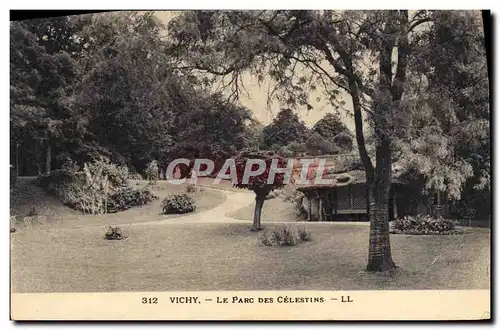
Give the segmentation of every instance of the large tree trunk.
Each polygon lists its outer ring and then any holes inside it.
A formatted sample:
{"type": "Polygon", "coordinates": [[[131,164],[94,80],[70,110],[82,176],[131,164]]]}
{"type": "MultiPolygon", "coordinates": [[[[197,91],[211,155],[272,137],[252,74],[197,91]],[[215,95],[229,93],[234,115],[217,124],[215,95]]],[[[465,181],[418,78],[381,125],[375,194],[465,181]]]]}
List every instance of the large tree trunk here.
{"type": "Polygon", "coordinates": [[[380,271],[392,271],[396,266],[392,259],[389,232],[389,205],[391,181],[391,155],[388,142],[386,141],[377,147],[376,156],[376,174],[374,179],[369,186],[369,197],[370,205],[369,209],[370,227],[369,250],[367,271],[377,272],[380,271]]]}
{"type": "Polygon", "coordinates": [[[36,160],[37,164],[38,176],[41,176],[43,173],[42,167],[43,168],[40,158],[40,155],[37,154],[36,160]]]}
{"type": "Polygon", "coordinates": [[[46,168],[46,175],[50,175],[51,171],[51,164],[52,154],[50,141],[47,141],[46,152],[46,163],[45,161],[46,168]]]}
{"type": "Polygon", "coordinates": [[[263,229],[261,226],[261,214],[264,202],[266,198],[266,196],[265,195],[257,194],[256,197],[256,203],[254,213],[253,226],[251,230],[254,231],[259,231],[263,229]]]}
{"type": "Polygon", "coordinates": [[[390,139],[396,124],[391,121],[391,114],[399,104],[403,95],[406,72],[408,48],[407,30],[408,20],[408,11],[389,11],[386,22],[384,36],[380,45],[379,64],[380,73],[377,92],[373,97],[374,115],[374,128],[376,140],[376,155],[374,176],[368,181],[369,185],[370,211],[369,210],[370,224],[369,253],[368,258],[367,271],[393,271],[396,267],[391,254],[389,227],[389,198],[391,186],[392,167],[390,139]],[[396,71],[393,78],[393,67],[392,58],[394,45],[398,48],[398,54],[396,71]],[[399,30],[399,38],[395,39],[393,34],[394,30],[399,30]]]}
{"type": "Polygon", "coordinates": [[[20,176],[19,175],[19,143],[16,143],[16,163],[15,167],[16,171],[16,177],[20,176]]]}

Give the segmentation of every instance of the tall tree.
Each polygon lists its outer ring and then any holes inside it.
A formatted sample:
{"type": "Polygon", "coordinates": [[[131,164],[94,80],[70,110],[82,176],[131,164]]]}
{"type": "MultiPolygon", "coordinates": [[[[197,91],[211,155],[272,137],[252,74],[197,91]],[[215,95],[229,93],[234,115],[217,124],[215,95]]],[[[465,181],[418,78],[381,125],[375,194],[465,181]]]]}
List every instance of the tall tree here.
{"type": "MultiPolygon", "coordinates": [[[[209,95],[204,90],[193,92],[194,97],[181,108],[176,109],[175,119],[172,126],[173,143],[168,153],[170,160],[177,158],[205,158],[210,159],[217,164],[217,170],[222,166],[226,159],[233,157],[248,146],[247,141],[247,126],[251,121],[251,113],[248,109],[226,102],[220,94],[209,95]]],[[[185,168],[182,174],[189,175],[191,167],[185,168]]]]}
{"type": "MultiPolygon", "coordinates": [[[[411,57],[409,63],[412,77],[407,86],[409,96],[405,102],[410,114],[407,118],[410,124],[407,133],[403,139],[406,144],[403,148],[402,159],[408,170],[417,173],[423,180],[423,189],[430,194],[440,193],[452,199],[468,199],[472,196],[475,198],[480,195],[482,199],[489,200],[490,140],[488,79],[486,58],[480,13],[469,11],[439,11],[433,13],[433,25],[414,43],[419,52],[418,56],[411,57]]],[[[483,202],[479,208],[489,210],[483,202]]]]}
{"type": "MultiPolygon", "coordinates": [[[[68,136],[66,130],[74,121],[73,114],[68,103],[68,96],[72,90],[72,86],[78,71],[72,55],[79,46],[79,41],[72,37],[76,29],[72,20],[68,17],[54,19],[50,18],[33,21],[22,21],[12,22],[10,28],[11,39],[10,44],[11,57],[10,61],[11,81],[11,131],[16,140],[16,144],[35,145],[37,150],[42,146],[45,151],[45,172],[50,173],[52,162],[52,150],[54,146],[63,144],[68,136]],[[67,38],[63,38],[64,31],[70,31],[67,38]]],[[[35,151],[37,162],[39,161],[37,151],[35,151]]]]}
{"type": "Polygon", "coordinates": [[[161,38],[162,25],[151,12],[142,15],[126,12],[95,14],[84,32],[85,38],[92,39],[92,43],[85,51],[80,63],[84,71],[73,99],[73,105],[88,118],[89,126],[86,141],[78,150],[84,155],[91,156],[92,152],[106,155],[115,160],[143,170],[152,159],[164,160],[172,140],[170,131],[175,107],[182,107],[182,103],[192,98],[183,91],[184,80],[173,74],[161,38]]]}
{"type": "MultiPolygon", "coordinates": [[[[185,12],[170,24],[175,51],[187,57],[187,66],[217,75],[231,75],[234,82],[246,70],[260,77],[266,72],[277,83],[270,94],[289,104],[295,103],[309,107],[308,92],[319,87],[334,106],[339,104],[339,89],[349,93],[352,100],[358,150],[365,169],[369,190],[370,241],[367,270],[372,271],[393,270],[395,266],[391,255],[388,224],[388,202],[391,183],[392,162],[391,137],[397,125],[398,112],[405,89],[407,64],[411,51],[410,42],[418,32],[420,26],[430,20],[427,11],[418,11],[409,16],[408,11],[348,11],[319,11],[185,12]],[[363,112],[373,129],[376,147],[374,164],[366,149],[363,127],[363,112]],[[395,64],[392,63],[393,54],[397,54],[395,64]]],[[[232,90],[237,90],[239,86],[233,83],[232,90]]]]}
{"type": "Polygon", "coordinates": [[[261,153],[255,153],[241,152],[234,160],[235,180],[233,182],[235,187],[253,191],[255,194],[256,205],[255,203],[252,231],[259,231],[263,229],[261,225],[261,214],[264,203],[269,193],[284,186],[289,183],[290,179],[287,180],[285,173],[271,173],[278,169],[284,170],[288,165],[286,159],[271,152],[261,153]],[[250,175],[249,170],[258,172],[259,166],[261,170],[260,174],[250,175]],[[258,160],[262,164],[257,164],[258,160]]]}
{"type": "Polygon", "coordinates": [[[352,140],[350,132],[346,126],[341,120],[338,116],[333,113],[328,113],[322,118],[313,126],[312,131],[317,133],[330,142],[338,147],[341,151],[346,152],[350,152],[352,149],[352,140]]]}
{"type": "Polygon", "coordinates": [[[263,148],[270,149],[274,148],[279,149],[279,147],[285,146],[292,142],[304,142],[308,134],[308,129],[306,126],[291,109],[282,109],[277,115],[273,122],[264,128],[262,132],[263,148]]]}

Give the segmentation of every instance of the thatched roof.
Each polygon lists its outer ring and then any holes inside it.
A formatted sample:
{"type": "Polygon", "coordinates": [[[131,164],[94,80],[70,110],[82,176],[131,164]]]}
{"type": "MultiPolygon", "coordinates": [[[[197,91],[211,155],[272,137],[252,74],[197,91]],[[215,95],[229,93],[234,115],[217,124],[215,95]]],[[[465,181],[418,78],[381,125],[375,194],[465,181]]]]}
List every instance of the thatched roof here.
{"type": "Polygon", "coordinates": [[[364,170],[353,170],[337,173],[330,173],[322,177],[324,179],[334,180],[332,184],[315,184],[301,185],[296,188],[299,191],[307,191],[319,189],[326,189],[334,187],[338,187],[356,184],[361,184],[366,182],[366,175],[364,170]]]}
{"type": "MultiPolygon", "coordinates": [[[[295,188],[302,192],[322,189],[326,189],[334,187],[339,187],[357,184],[361,184],[366,183],[366,173],[359,159],[352,155],[335,155],[337,156],[327,158],[326,165],[326,173],[322,178],[332,180],[334,181],[330,184],[315,184],[311,180],[311,184],[303,185],[299,185],[295,188]]],[[[399,167],[396,164],[393,168],[393,182],[398,184],[398,177],[401,171],[399,167]]]]}

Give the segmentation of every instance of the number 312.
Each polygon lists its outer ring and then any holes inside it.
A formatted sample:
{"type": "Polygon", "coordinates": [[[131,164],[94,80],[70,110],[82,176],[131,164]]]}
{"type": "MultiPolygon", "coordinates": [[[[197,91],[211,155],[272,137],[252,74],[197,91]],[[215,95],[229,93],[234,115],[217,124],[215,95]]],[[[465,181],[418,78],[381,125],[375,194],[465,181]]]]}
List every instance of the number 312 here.
{"type": "Polygon", "coordinates": [[[142,303],[145,304],[157,304],[158,302],[158,298],[156,297],[149,298],[143,297],[142,299],[142,303]]]}

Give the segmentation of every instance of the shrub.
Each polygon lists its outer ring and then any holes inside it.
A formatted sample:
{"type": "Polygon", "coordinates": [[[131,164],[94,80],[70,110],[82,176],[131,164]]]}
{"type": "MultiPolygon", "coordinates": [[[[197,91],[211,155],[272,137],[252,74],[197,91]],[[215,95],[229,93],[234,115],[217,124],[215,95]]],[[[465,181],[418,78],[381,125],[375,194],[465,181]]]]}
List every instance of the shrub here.
{"type": "Polygon", "coordinates": [[[197,190],[196,186],[193,184],[187,184],[186,187],[186,193],[195,193],[197,190]]]}
{"type": "Polygon", "coordinates": [[[33,206],[32,206],[29,211],[27,215],[28,216],[30,217],[38,215],[38,213],[35,207],[33,206]]]}
{"type": "Polygon", "coordinates": [[[105,234],[105,239],[110,240],[121,240],[125,238],[125,237],[120,227],[113,227],[109,226],[106,233],[105,234]]]}
{"type": "Polygon", "coordinates": [[[273,244],[273,239],[270,234],[266,231],[261,235],[261,242],[266,246],[272,246],[273,244]]]}
{"type": "Polygon", "coordinates": [[[60,199],[65,205],[88,214],[97,214],[109,212],[115,212],[125,210],[133,206],[143,205],[151,201],[156,198],[148,189],[143,189],[133,190],[127,186],[128,169],[123,166],[118,166],[109,162],[106,158],[102,157],[95,160],[91,163],[85,163],[82,172],[75,171],[75,166],[69,164],[62,169],[53,171],[51,175],[37,177],[37,184],[60,199]]]}
{"type": "Polygon", "coordinates": [[[111,185],[110,188],[121,187],[127,186],[128,182],[128,168],[125,166],[121,166],[110,162],[108,158],[103,156],[95,158],[92,162],[86,164],[86,165],[91,173],[97,173],[98,171],[102,171],[102,175],[106,177],[111,185]]]}
{"type": "Polygon", "coordinates": [[[310,241],[312,240],[311,233],[307,232],[305,228],[299,228],[298,232],[291,227],[284,226],[284,227],[277,229],[273,229],[270,233],[266,231],[260,237],[262,243],[267,246],[274,246],[272,245],[281,246],[294,246],[302,242],[310,241]]]}
{"type": "Polygon", "coordinates": [[[141,174],[136,172],[134,173],[130,173],[129,172],[128,179],[133,180],[143,180],[143,178],[141,174]]]}
{"type": "Polygon", "coordinates": [[[182,214],[192,212],[196,209],[195,201],[190,195],[183,193],[185,194],[173,194],[166,197],[162,202],[162,214],[182,214]]]}
{"type": "Polygon", "coordinates": [[[295,190],[294,190],[292,194],[288,194],[284,196],[284,201],[293,203],[293,205],[295,212],[299,217],[303,218],[307,218],[307,211],[304,205],[304,200],[305,196],[302,192],[295,190]]]}
{"type": "Polygon", "coordinates": [[[273,231],[274,240],[279,244],[277,245],[286,246],[294,246],[301,241],[298,235],[293,228],[285,227],[273,231]]]}
{"type": "Polygon", "coordinates": [[[106,198],[109,192],[113,187],[110,183],[109,176],[105,172],[111,173],[111,177],[115,177],[115,182],[119,182],[118,178],[122,177],[113,172],[113,164],[109,164],[104,161],[99,160],[93,163],[84,163],[83,172],[76,172],[74,164],[72,165],[67,162],[64,168],[54,171],[49,175],[44,175],[37,178],[36,183],[43,188],[60,199],[63,204],[86,213],[94,214],[105,213],[106,209],[106,198]]]}
{"type": "Polygon", "coordinates": [[[109,195],[107,203],[107,213],[113,213],[129,209],[135,206],[141,206],[149,203],[158,198],[147,187],[140,189],[134,189],[129,187],[125,187],[118,190],[109,195]]]}
{"type": "Polygon", "coordinates": [[[60,168],[70,175],[77,173],[79,170],[77,163],[70,158],[68,157],[60,168]]]}
{"type": "Polygon", "coordinates": [[[146,176],[148,181],[157,181],[158,179],[158,170],[159,172],[158,164],[156,160],[152,160],[148,165],[145,172],[146,172],[146,176]]]}
{"type": "Polygon", "coordinates": [[[419,214],[415,216],[405,216],[404,218],[395,220],[390,223],[390,232],[394,234],[428,235],[439,235],[458,234],[463,232],[455,227],[455,222],[453,221],[441,218],[436,218],[429,215],[419,214]]]}
{"type": "Polygon", "coordinates": [[[312,239],[312,237],[310,233],[304,228],[299,228],[298,230],[298,234],[301,241],[311,241],[312,239]]]}

